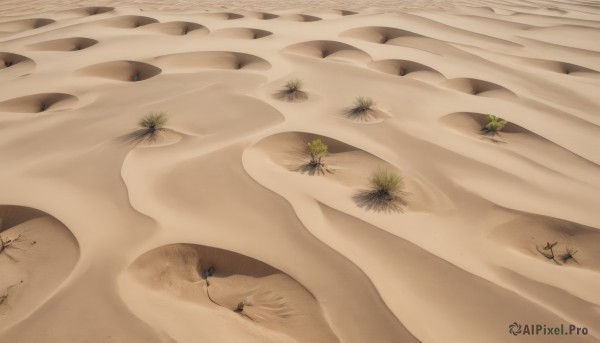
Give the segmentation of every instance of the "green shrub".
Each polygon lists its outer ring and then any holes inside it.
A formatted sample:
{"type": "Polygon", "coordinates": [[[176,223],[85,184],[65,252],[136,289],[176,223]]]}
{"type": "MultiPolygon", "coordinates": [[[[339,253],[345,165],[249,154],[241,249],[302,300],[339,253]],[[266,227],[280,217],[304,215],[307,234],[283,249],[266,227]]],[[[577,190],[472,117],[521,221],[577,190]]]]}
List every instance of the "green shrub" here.
{"type": "Polygon", "coordinates": [[[322,159],[323,157],[328,155],[328,146],[319,139],[315,139],[307,144],[307,149],[311,159],[310,164],[317,166],[315,167],[323,166],[322,159]]]}
{"type": "Polygon", "coordinates": [[[493,115],[488,115],[488,122],[482,130],[486,131],[486,133],[491,133],[496,134],[505,128],[505,127],[508,123],[508,121],[493,115]]]}

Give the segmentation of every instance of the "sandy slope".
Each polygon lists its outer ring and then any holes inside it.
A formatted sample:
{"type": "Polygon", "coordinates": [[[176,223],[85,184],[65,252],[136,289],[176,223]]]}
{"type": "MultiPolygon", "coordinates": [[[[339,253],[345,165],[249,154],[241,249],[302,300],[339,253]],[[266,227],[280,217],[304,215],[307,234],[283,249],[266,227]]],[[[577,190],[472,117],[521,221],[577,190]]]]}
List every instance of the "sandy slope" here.
{"type": "Polygon", "coordinates": [[[177,1],[167,5],[149,1],[6,1],[0,4],[0,237],[11,244],[0,253],[0,342],[505,342],[509,340],[545,342],[591,342],[600,340],[600,197],[600,97],[600,3],[596,1],[412,1],[344,2],[300,0],[283,5],[274,1],[236,2],[177,1]],[[402,213],[372,211],[354,195],[367,187],[371,171],[383,166],[402,173],[409,194],[402,213]],[[589,335],[513,337],[507,330],[511,323],[586,326],[589,335]],[[141,116],[153,111],[167,112],[170,120],[156,142],[134,143],[129,138],[141,116]],[[305,142],[319,137],[329,145],[328,173],[316,176],[303,171],[305,142]],[[278,95],[283,84],[294,77],[303,79],[308,100],[288,103],[278,95]],[[368,118],[354,119],[346,114],[356,96],[373,97],[378,110],[368,118]],[[576,260],[559,264],[545,258],[535,248],[554,241],[559,254],[573,247],[576,260]],[[482,136],[480,130],[490,112],[511,121],[499,137],[482,136]],[[244,298],[250,301],[242,314],[232,311],[244,298]]]}

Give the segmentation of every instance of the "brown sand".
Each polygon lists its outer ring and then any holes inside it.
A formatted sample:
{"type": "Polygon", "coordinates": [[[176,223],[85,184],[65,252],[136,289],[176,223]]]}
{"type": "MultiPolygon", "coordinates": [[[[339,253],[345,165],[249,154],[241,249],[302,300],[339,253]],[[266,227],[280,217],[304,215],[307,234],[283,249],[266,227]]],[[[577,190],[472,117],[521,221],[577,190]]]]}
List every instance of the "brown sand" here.
{"type": "Polygon", "coordinates": [[[600,3],[596,1],[503,0],[342,2],[305,0],[240,2],[178,1],[162,5],[152,1],[5,0],[0,5],[0,236],[7,245],[0,253],[0,342],[499,342],[592,342],[600,340],[600,139],[600,3]],[[408,194],[400,212],[378,212],[356,194],[367,188],[370,174],[380,166],[402,173],[408,194]],[[512,337],[507,328],[511,323],[586,326],[589,335],[512,337]],[[166,111],[169,121],[154,141],[134,142],[136,126],[143,114],[166,111]],[[330,147],[325,169],[317,173],[307,167],[306,142],[319,137],[330,147]],[[538,251],[548,242],[556,242],[557,257],[569,248],[577,251],[572,261],[549,260],[538,251]],[[500,135],[481,134],[489,113],[510,121],[500,135]],[[303,80],[305,94],[287,102],[281,86],[296,77],[303,80]],[[350,111],[358,95],[375,99],[375,109],[358,117],[350,111]],[[233,311],[246,298],[244,312],[233,311]]]}

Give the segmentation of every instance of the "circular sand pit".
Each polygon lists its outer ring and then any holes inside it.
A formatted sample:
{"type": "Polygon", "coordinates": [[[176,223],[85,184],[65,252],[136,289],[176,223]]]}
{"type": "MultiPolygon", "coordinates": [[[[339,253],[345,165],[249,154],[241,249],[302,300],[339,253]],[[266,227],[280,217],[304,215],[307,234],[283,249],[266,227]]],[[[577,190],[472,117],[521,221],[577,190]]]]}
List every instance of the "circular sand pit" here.
{"type": "Polygon", "coordinates": [[[473,95],[500,98],[510,98],[517,97],[515,93],[498,84],[482,80],[470,78],[454,78],[443,82],[441,85],[450,89],[473,95]]]}
{"type": "Polygon", "coordinates": [[[388,60],[382,60],[374,61],[369,64],[369,67],[380,72],[398,76],[414,78],[434,82],[439,82],[445,80],[445,78],[438,70],[417,62],[406,60],[390,59],[388,60]]]}
{"type": "Polygon", "coordinates": [[[399,38],[406,37],[425,37],[425,36],[409,31],[391,27],[373,26],[369,26],[367,27],[360,27],[348,30],[343,32],[341,36],[354,38],[370,42],[382,44],[388,44],[392,40],[399,38]]]}
{"type": "Polygon", "coordinates": [[[41,42],[29,45],[28,46],[31,50],[46,51],[77,51],[86,49],[98,43],[98,41],[89,38],[79,37],[74,37],[70,38],[66,38],[60,39],[41,42]]]}
{"type": "Polygon", "coordinates": [[[200,24],[192,22],[180,21],[172,21],[174,22],[157,23],[151,24],[144,27],[144,30],[152,31],[168,35],[179,36],[191,35],[192,34],[197,35],[195,34],[205,35],[209,33],[209,29],[200,24]]]}
{"type": "Polygon", "coordinates": [[[28,95],[7,100],[0,102],[0,111],[5,112],[30,113],[37,113],[53,111],[57,111],[71,109],[78,102],[78,98],[72,95],[63,93],[40,93],[38,94],[28,95]]]}
{"type": "Polygon", "coordinates": [[[226,12],[221,12],[217,13],[206,13],[202,15],[207,16],[211,18],[223,20],[231,20],[240,19],[244,17],[245,16],[236,13],[226,12]]]}
{"type": "Polygon", "coordinates": [[[158,23],[158,20],[149,17],[132,15],[128,15],[126,16],[120,16],[108,19],[102,20],[99,24],[110,27],[128,29],[136,28],[155,23],[158,23]]]}
{"type": "Polygon", "coordinates": [[[245,16],[261,20],[269,20],[277,18],[279,18],[279,15],[274,14],[265,12],[250,12],[245,16]]]}
{"type": "Polygon", "coordinates": [[[218,30],[213,33],[214,36],[221,37],[240,39],[258,39],[272,35],[273,33],[269,31],[251,28],[227,28],[225,29],[218,30]]]}
{"type": "Polygon", "coordinates": [[[193,70],[194,69],[203,69],[207,68],[216,69],[243,70],[268,70],[272,65],[267,61],[257,56],[238,52],[220,51],[200,51],[198,52],[193,52],[174,54],[157,57],[154,63],[164,68],[193,70]]]}
{"type": "Polygon", "coordinates": [[[79,258],[79,246],[76,239],[68,228],[58,220],[47,213],[28,207],[8,205],[0,205],[0,269],[2,273],[0,280],[0,327],[7,328],[25,318],[34,310],[42,305],[52,297],[54,292],[68,276],[75,266],[79,258]]]}
{"type": "Polygon", "coordinates": [[[137,82],[146,80],[158,75],[163,71],[161,69],[153,65],[141,62],[133,61],[112,61],[102,63],[79,69],[76,73],[81,76],[87,76],[98,77],[127,82],[137,82]]]}
{"type": "Polygon", "coordinates": [[[329,327],[314,296],[293,278],[281,271],[260,261],[238,253],[208,246],[189,244],[173,244],[159,247],[142,255],[127,270],[139,284],[148,288],[188,302],[200,307],[209,307],[225,320],[242,320],[292,337],[300,342],[338,342],[337,338],[329,327]],[[244,303],[243,310],[239,310],[240,303],[244,303]]]}
{"type": "Polygon", "coordinates": [[[321,59],[344,60],[363,62],[370,62],[371,58],[366,52],[348,44],[337,41],[323,40],[317,40],[313,41],[303,42],[288,46],[283,50],[296,54],[321,59]]]}
{"type": "Polygon", "coordinates": [[[31,67],[35,66],[35,62],[29,58],[22,55],[12,53],[4,52],[0,52],[0,70],[13,67],[17,65],[26,65],[31,67]]]}
{"type": "Polygon", "coordinates": [[[41,18],[33,18],[29,19],[25,19],[6,22],[0,23],[0,33],[16,33],[25,31],[35,29],[54,23],[55,21],[51,19],[41,18]]]}

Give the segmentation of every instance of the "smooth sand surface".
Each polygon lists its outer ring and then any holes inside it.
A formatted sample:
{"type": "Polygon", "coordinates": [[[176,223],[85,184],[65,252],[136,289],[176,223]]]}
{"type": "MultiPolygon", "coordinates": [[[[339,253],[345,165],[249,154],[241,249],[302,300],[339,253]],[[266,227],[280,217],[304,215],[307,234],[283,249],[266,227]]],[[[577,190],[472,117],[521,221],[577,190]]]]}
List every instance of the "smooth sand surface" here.
{"type": "Polygon", "coordinates": [[[600,340],[600,231],[600,1],[501,0],[344,2],[340,1],[169,1],[7,0],[0,2],[0,234],[5,246],[0,251],[0,342],[309,342],[595,342],[600,340]],[[373,171],[383,167],[403,175],[407,202],[395,211],[380,211],[363,195],[373,171]],[[588,335],[513,337],[507,328],[511,323],[585,326],[588,335]],[[136,141],[139,119],[151,112],[165,112],[169,120],[154,140],[136,141]],[[307,168],[306,142],[319,138],[330,147],[323,171],[307,168]],[[490,113],[510,121],[499,136],[481,133],[490,113]],[[376,107],[362,116],[352,112],[353,101],[360,96],[373,98],[376,107]],[[291,97],[282,90],[285,82],[302,79],[304,96],[291,97]],[[556,261],[545,257],[543,246],[555,242],[556,261]],[[559,259],[569,249],[575,259],[559,259]]]}

